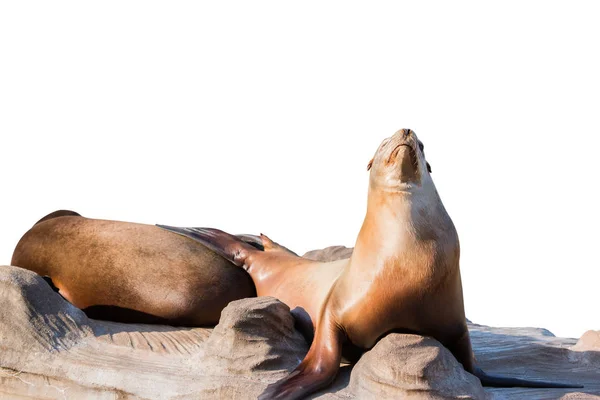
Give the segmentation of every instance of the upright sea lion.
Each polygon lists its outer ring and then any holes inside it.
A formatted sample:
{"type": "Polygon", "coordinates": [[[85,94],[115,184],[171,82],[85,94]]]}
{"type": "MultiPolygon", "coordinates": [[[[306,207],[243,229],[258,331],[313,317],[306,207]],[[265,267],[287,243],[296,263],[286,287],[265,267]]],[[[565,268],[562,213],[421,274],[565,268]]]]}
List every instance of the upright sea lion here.
{"type": "Polygon", "coordinates": [[[194,229],[166,228],[199,241],[248,271],[254,282],[259,296],[270,295],[278,298],[290,306],[306,330],[314,330],[314,339],[306,357],[288,377],[268,387],[260,399],[298,399],[328,385],[334,379],[339,368],[344,342],[364,350],[374,346],[378,339],[391,332],[411,332],[434,337],[450,350],[467,371],[479,377],[484,385],[495,386],[560,387],[582,387],[565,384],[489,376],[475,366],[464,310],[459,261],[460,252],[457,231],[443,205],[431,178],[422,143],[411,130],[404,129],[384,140],[369,165],[370,174],[367,213],[350,258],[327,263],[307,260],[280,250],[269,238],[262,236],[264,251],[259,251],[227,233],[218,230],[198,228],[194,229]]]}
{"type": "MultiPolygon", "coordinates": [[[[51,278],[52,283],[62,296],[93,318],[114,320],[126,322],[165,323],[175,325],[198,326],[217,324],[222,309],[231,301],[256,295],[255,287],[248,274],[205,246],[151,225],[84,218],[75,212],[62,210],[50,214],[39,221],[22,237],[13,253],[12,264],[51,278]]],[[[247,240],[256,242],[256,238],[248,237],[247,240]]]]}

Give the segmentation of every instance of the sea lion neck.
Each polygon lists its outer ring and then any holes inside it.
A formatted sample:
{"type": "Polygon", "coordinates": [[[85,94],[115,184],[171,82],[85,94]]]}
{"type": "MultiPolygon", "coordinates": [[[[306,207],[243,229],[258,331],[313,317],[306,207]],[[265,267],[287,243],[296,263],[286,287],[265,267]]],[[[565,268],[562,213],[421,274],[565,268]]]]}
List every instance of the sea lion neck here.
{"type": "Polygon", "coordinates": [[[457,237],[454,227],[430,178],[427,184],[415,190],[391,192],[385,189],[370,186],[369,190],[366,215],[355,245],[355,253],[363,255],[362,248],[369,249],[373,257],[378,258],[392,256],[402,252],[407,243],[428,238],[437,240],[442,237],[451,238],[457,237]],[[372,252],[373,247],[378,248],[379,252],[372,252]]]}
{"type": "Polygon", "coordinates": [[[370,190],[367,203],[367,209],[364,221],[355,247],[360,247],[360,244],[366,241],[370,243],[374,241],[390,241],[391,237],[403,236],[409,234],[412,229],[412,220],[413,194],[409,192],[394,192],[392,193],[370,190]]]}

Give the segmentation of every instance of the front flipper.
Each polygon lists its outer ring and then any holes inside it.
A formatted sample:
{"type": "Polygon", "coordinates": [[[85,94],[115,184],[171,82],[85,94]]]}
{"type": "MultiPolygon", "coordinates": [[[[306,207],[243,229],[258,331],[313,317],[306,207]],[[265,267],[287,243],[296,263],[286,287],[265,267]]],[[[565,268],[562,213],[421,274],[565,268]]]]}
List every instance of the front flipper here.
{"type": "Polygon", "coordinates": [[[236,265],[246,268],[245,262],[251,253],[258,251],[255,247],[232,235],[217,229],[209,228],[184,228],[161,225],[157,225],[158,227],[184,236],[190,238],[199,242],[236,265]]]}
{"type": "Polygon", "coordinates": [[[301,399],[314,392],[329,385],[336,377],[340,365],[343,334],[338,325],[333,322],[333,318],[327,313],[318,325],[314,340],[305,358],[300,364],[288,377],[268,386],[264,392],[259,396],[258,400],[277,399],[283,399],[288,400],[301,399]]]}

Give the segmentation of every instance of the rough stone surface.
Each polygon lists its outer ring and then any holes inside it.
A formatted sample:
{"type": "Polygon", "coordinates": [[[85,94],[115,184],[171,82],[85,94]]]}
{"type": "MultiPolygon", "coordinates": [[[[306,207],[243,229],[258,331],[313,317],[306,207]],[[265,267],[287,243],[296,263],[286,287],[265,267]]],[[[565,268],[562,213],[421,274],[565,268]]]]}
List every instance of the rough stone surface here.
{"type": "Polygon", "coordinates": [[[589,400],[596,399],[600,399],[600,396],[598,396],[586,393],[577,392],[575,393],[570,393],[560,397],[560,400],[585,400],[583,399],[589,400]]]}
{"type": "MultiPolygon", "coordinates": [[[[16,267],[2,266],[0,270],[0,399],[186,399],[191,398],[254,399],[269,384],[285,376],[304,356],[308,347],[302,336],[293,328],[294,322],[287,306],[272,298],[245,299],[231,303],[222,313],[220,323],[213,329],[115,323],[91,320],[57,294],[36,274],[16,267]]],[[[326,390],[311,397],[323,399],[413,398],[426,399],[449,398],[473,398],[546,399],[550,398],[581,399],[600,394],[600,351],[586,350],[592,334],[587,334],[577,346],[574,339],[559,339],[544,329],[524,328],[493,328],[471,324],[470,328],[476,355],[481,365],[487,372],[536,379],[567,381],[586,385],[585,389],[566,390],[526,389],[482,389],[477,380],[463,371],[447,350],[433,339],[412,335],[387,335],[353,367],[343,365],[335,382],[326,390]]]]}
{"type": "Polygon", "coordinates": [[[491,374],[537,380],[566,382],[584,385],[585,389],[547,389],[513,388],[506,389],[492,388],[485,388],[486,392],[494,394],[499,399],[557,399],[569,393],[573,394],[580,393],[600,395],[600,353],[592,351],[577,352],[570,350],[578,340],[567,338],[558,338],[546,329],[534,328],[500,328],[490,327],[469,323],[468,325],[475,355],[479,365],[487,372],[491,374]]]}
{"type": "Polygon", "coordinates": [[[600,331],[588,330],[590,331],[585,332],[576,344],[572,349],[576,351],[595,351],[600,352],[600,331]]]}
{"type": "Polygon", "coordinates": [[[331,246],[323,249],[310,251],[304,254],[303,257],[311,260],[327,262],[350,258],[353,252],[353,248],[348,248],[344,246],[331,246]]]}
{"type": "Polygon", "coordinates": [[[205,351],[200,369],[207,374],[214,374],[251,375],[257,372],[263,371],[286,370],[295,368],[302,360],[308,349],[308,345],[302,335],[294,329],[294,321],[289,309],[286,305],[271,297],[259,297],[239,300],[231,303],[222,313],[219,323],[214,329],[205,344],[205,351]]]}
{"type": "Polygon", "coordinates": [[[462,366],[447,349],[434,339],[417,335],[399,334],[390,334],[379,341],[373,349],[365,354],[354,367],[350,379],[350,389],[359,399],[378,398],[408,398],[415,397],[431,399],[459,398],[464,399],[482,399],[487,397],[478,379],[464,370],[462,366]]]}

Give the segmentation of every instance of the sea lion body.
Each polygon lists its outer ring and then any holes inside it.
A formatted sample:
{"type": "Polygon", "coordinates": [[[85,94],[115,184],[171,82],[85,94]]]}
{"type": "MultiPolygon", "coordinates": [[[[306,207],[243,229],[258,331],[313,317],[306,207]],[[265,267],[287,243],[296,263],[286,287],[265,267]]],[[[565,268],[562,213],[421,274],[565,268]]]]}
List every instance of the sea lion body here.
{"type": "Polygon", "coordinates": [[[12,264],[51,278],[61,295],[77,307],[94,313],[101,312],[100,317],[110,319],[111,314],[126,315],[122,318],[127,322],[160,322],[178,325],[200,326],[217,324],[222,309],[231,301],[256,295],[254,284],[245,272],[201,244],[171,233],[152,225],[84,218],[72,212],[60,211],[43,218],[22,237],[13,254],[12,264]],[[144,316],[140,321],[136,320],[138,316],[144,316]]]}
{"type": "Polygon", "coordinates": [[[278,298],[290,306],[293,313],[303,315],[299,322],[302,330],[314,330],[314,339],[306,357],[288,377],[268,387],[259,399],[299,399],[327,385],[334,379],[339,368],[343,347],[370,349],[383,336],[391,332],[408,332],[434,337],[449,349],[466,370],[478,376],[485,385],[505,386],[570,387],[567,385],[488,376],[475,366],[465,317],[459,263],[460,249],[457,231],[443,205],[430,175],[431,170],[424,156],[423,145],[411,130],[402,130],[382,142],[369,166],[370,174],[367,212],[350,259],[326,263],[306,260],[271,248],[269,239],[263,235],[264,251],[257,251],[225,232],[204,228],[186,230],[170,227],[165,228],[200,241],[249,272],[256,286],[258,295],[270,295],[278,298]]]}

